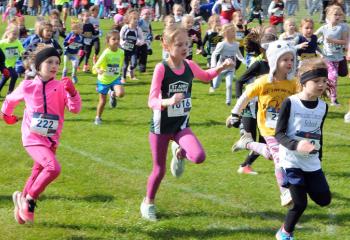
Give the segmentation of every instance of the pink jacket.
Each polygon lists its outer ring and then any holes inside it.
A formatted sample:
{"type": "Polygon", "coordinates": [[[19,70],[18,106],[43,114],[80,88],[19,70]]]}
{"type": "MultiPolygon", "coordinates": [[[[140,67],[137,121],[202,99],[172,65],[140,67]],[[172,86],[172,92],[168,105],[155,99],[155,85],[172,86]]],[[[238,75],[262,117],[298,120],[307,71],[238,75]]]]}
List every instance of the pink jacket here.
{"type": "Polygon", "coordinates": [[[43,82],[37,75],[33,80],[23,80],[17,88],[9,95],[8,95],[3,103],[1,110],[5,115],[12,115],[16,106],[22,101],[25,101],[25,106],[22,124],[22,141],[24,146],[43,145],[49,147],[56,147],[58,146],[64,120],[64,111],[66,106],[70,112],[77,113],[81,111],[81,99],[79,93],[72,97],[66,92],[61,81],[57,80],[51,80],[47,82],[43,82]],[[57,131],[54,136],[48,137],[37,134],[30,131],[30,126],[34,112],[53,114],[58,115],[59,118],[57,131]]]}

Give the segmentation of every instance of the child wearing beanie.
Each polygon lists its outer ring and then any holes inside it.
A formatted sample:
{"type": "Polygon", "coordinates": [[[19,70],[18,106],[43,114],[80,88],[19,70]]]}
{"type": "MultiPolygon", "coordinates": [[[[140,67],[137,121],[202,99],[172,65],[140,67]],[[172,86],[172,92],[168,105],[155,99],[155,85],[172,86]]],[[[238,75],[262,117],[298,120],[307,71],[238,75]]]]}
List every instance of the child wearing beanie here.
{"type": "Polygon", "coordinates": [[[232,110],[231,121],[231,125],[236,125],[240,120],[242,111],[247,105],[249,101],[255,97],[258,98],[257,124],[260,132],[264,138],[266,143],[262,143],[254,142],[251,133],[244,133],[238,142],[233,145],[232,149],[234,152],[243,149],[248,149],[256,152],[268,159],[273,159],[275,167],[275,174],[281,193],[281,206],[288,206],[291,202],[290,191],[286,188],[282,187],[283,178],[281,169],[279,165],[279,145],[275,137],[275,130],[279,112],[283,100],[297,91],[297,84],[294,78],[296,67],[296,50],[288,42],[279,40],[269,44],[266,53],[269,66],[269,74],[261,76],[253,83],[247,86],[246,90],[241,96],[232,110]]]}
{"type": "Polygon", "coordinates": [[[34,213],[36,202],[40,195],[51,182],[59,176],[61,168],[56,156],[56,152],[59,142],[64,120],[64,112],[65,108],[74,113],[78,113],[81,108],[81,99],[78,92],[69,78],[65,78],[61,80],[56,80],[56,75],[58,71],[60,63],[60,56],[56,49],[52,47],[46,47],[37,50],[34,55],[34,64],[36,71],[36,75],[33,80],[24,80],[20,84],[12,93],[7,96],[3,103],[1,110],[1,118],[8,124],[14,124],[19,120],[13,113],[16,106],[23,100],[26,107],[22,122],[22,141],[25,149],[34,161],[31,175],[28,179],[22,192],[16,191],[13,193],[14,211],[15,220],[20,224],[34,221],[34,213]]]}

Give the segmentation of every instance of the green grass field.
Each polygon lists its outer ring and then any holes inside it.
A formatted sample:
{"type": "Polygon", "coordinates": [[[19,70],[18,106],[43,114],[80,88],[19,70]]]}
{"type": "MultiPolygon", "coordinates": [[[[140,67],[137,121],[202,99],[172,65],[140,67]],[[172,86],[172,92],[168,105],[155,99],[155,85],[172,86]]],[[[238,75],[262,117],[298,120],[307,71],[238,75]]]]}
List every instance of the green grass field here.
{"type": "MultiPolygon", "coordinates": [[[[77,86],[83,99],[83,109],[79,115],[67,114],[60,145],[57,156],[62,166],[62,172],[58,179],[48,187],[37,203],[35,225],[18,225],[13,218],[13,206],[11,196],[15,190],[21,190],[30,173],[33,162],[22,147],[20,125],[8,126],[0,122],[0,239],[30,240],[45,239],[89,240],[102,239],[253,239],[274,239],[275,232],[280,227],[287,209],[280,207],[279,195],[275,180],[273,163],[262,158],[258,158],[253,168],[260,173],[256,176],[237,175],[236,170],[245,157],[246,151],[232,154],[230,150],[233,142],[239,137],[238,130],[226,129],[224,122],[231,109],[225,105],[225,91],[222,85],[214,95],[208,95],[208,85],[195,81],[193,89],[193,109],[191,115],[191,127],[201,141],[207,153],[207,159],[201,166],[187,162],[185,174],[179,179],[173,178],[168,170],[157,195],[157,206],[159,221],[152,224],[140,218],[139,207],[146,190],[146,182],[152,167],[151,156],[148,141],[149,123],[151,112],[147,105],[148,94],[154,65],[160,61],[161,51],[160,44],[156,40],[153,44],[154,54],[149,58],[147,74],[138,75],[139,81],[129,81],[126,87],[126,97],[120,100],[116,109],[107,107],[103,115],[103,123],[100,127],[93,124],[98,97],[95,88],[96,77],[90,74],[79,73],[79,82],[77,86]]],[[[350,125],[343,124],[343,116],[347,109],[350,83],[348,78],[341,78],[339,87],[341,108],[331,108],[324,129],[324,156],[323,167],[329,182],[333,196],[332,204],[326,208],[320,208],[311,201],[295,232],[296,239],[322,240],[327,239],[350,239],[350,192],[349,188],[350,166],[350,125]]],[[[102,27],[106,32],[111,22],[102,19],[102,27]]],[[[161,33],[161,23],[154,23],[154,32],[161,33]]],[[[17,116],[23,113],[23,103],[16,110],[17,116]]],[[[26,20],[29,27],[33,26],[33,18],[26,20]]],[[[201,57],[196,59],[204,66],[205,60],[201,57]]],[[[237,76],[244,70],[241,68],[237,76]]]]}

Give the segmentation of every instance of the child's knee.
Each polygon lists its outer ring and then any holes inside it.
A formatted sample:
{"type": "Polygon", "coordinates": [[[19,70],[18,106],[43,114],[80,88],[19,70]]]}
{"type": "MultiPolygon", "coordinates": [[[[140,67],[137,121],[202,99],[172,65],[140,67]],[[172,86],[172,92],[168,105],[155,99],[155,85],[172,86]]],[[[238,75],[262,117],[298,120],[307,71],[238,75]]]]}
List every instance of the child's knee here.
{"type": "Polygon", "coordinates": [[[330,194],[325,194],[316,202],[319,206],[323,207],[328,206],[331,202],[331,194],[329,193],[330,194]]]}
{"type": "Polygon", "coordinates": [[[202,151],[204,150],[200,151],[193,156],[192,161],[197,164],[203,163],[205,161],[206,155],[204,151],[202,151]]]}

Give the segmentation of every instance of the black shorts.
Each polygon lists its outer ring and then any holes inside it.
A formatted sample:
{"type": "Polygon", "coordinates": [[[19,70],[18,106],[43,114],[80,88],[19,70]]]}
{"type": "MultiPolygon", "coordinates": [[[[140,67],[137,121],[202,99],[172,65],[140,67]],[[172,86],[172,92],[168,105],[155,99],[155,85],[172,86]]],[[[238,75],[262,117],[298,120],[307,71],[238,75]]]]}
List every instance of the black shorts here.
{"type": "Polygon", "coordinates": [[[284,187],[287,187],[291,185],[297,185],[304,186],[307,190],[309,192],[315,192],[320,193],[325,192],[329,192],[329,186],[326,179],[322,169],[320,169],[316,171],[310,172],[306,172],[298,168],[288,168],[284,170],[284,187]]]}
{"type": "Polygon", "coordinates": [[[64,8],[68,8],[67,9],[69,8],[69,4],[70,3],[67,2],[63,3],[63,5],[56,5],[56,7],[59,12],[62,12],[63,7],[64,8]]]}

